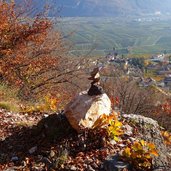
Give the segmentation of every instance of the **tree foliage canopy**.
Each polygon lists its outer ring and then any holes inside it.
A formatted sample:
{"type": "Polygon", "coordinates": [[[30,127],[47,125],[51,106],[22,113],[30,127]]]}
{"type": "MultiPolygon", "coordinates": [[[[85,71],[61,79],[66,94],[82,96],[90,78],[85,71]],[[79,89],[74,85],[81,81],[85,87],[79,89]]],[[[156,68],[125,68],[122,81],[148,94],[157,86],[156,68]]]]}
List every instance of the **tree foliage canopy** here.
{"type": "MultiPolygon", "coordinates": [[[[47,17],[45,12],[40,13],[33,17],[29,17],[32,10],[30,7],[28,11],[26,8],[19,7],[13,2],[4,2],[0,1],[0,61],[0,74],[4,81],[9,84],[13,84],[17,85],[20,89],[20,95],[22,94],[26,97],[36,92],[37,93],[41,91],[48,85],[55,83],[59,83],[67,81],[60,77],[63,75],[59,73],[60,61],[61,57],[65,55],[65,46],[62,40],[61,34],[53,29],[53,22],[47,17]]],[[[32,5],[27,4],[27,8],[32,5]]]]}

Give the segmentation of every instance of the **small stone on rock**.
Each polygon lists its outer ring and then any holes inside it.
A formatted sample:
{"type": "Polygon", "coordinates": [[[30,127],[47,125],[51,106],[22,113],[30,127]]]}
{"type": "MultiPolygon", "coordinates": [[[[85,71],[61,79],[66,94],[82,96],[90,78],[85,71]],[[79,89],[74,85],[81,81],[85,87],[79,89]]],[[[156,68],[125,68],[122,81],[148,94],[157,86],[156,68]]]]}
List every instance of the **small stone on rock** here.
{"type": "Polygon", "coordinates": [[[50,152],[50,156],[52,159],[55,155],[55,153],[52,149],[50,152]]]}
{"type": "Polygon", "coordinates": [[[72,165],[70,169],[70,170],[75,171],[78,169],[73,165],[72,165]]]}
{"type": "Polygon", "coordinates": [[[11,161],[15,162],[19,160],[20,159],[16,156],[13,156],[11,159],[11,161]]]}
{"type": "Polygon", "coordinates": [[[29,148],[29,153],[32,154],[36,152],[37,150],[37,146],[32,147],[30,150],[29,148]]]}
{"type": "Polygon", "coordinates": [[[110,143],[112,145],[113,145],[117,144],[115,140],[111,140],[110,143]]]}

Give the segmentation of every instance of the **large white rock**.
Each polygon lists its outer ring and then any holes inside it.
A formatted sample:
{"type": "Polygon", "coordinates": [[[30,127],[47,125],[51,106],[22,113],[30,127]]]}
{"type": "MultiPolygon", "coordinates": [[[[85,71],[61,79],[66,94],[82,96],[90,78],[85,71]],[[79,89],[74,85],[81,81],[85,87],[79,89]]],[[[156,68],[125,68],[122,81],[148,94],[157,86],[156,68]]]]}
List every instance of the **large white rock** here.
{"type": "Polygon", "coordinates": [[[86,91],[80,93],[66,106],[65,110],[65,114],[72,127],[78,131],[79,132],[81,127],[90,128],[92,128],[93,125],[96,120],[103,114],[109,115],[111,111],[111,102],[109,98],[105,93],[101,95],[95,96],[89,96],[86,91]]]}

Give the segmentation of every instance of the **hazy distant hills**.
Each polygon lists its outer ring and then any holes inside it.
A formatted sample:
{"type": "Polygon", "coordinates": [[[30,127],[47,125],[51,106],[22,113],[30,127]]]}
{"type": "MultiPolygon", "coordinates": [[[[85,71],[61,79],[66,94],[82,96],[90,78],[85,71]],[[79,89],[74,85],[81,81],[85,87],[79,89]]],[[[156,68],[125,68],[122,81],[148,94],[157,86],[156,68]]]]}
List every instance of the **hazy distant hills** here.
{"type": "Polygon", "coordinates": [[[60,14],[61,16],[74,17],[79,16],[79,17],[83,16],[87,17],[96,16],[107,16],[105,17],[112,16],[119,16],[140,14],[155,13],[171,13],[171,0],[34,0],[40,8],[43,4],[48,3],[55,9],[60,8],[61,10],[60,14]]]}
{"type": "MultiPolygon", "coordinates": [[[[75,32],[70,37],[66,37],[73,43],[74,46],[71,53],[75,55],[79,55],[83,53],[87,54],[92,47],[95,47],[95,50],[93,51],[94,55],[105,55],[107,51],[115,47],[119,52],[123,54],[128,52],[137,54],[142,53],[162,53],[164,52],[171,53],[171,0],[32,0],[34,3],[34,12],[37,13],[45,4],[49,4],[53,10],[50,10],[50,16],[54,16],[54,17],[58,15],[63,16],[62,21],[58,26],[64,35],[70,35],[71,32],[75,32]],[[167,16],[155,17],[154,14],[159,15],[160,14],[167,14],[167,16]],[[132,15],[137,17],[124,17],[126,16],[130,16],[132,15]],[[56,13],[57,9],[61,12],[56,13]],[[66,17],[76,17],[74,18],[68,18],[66,17]],[[84,18],[77,18],[79,17],[86,17],[84,18]],[[152,14],[154,15],[146,15],[148,14],[152,14]],[[165,19],[162,21],[163,17],[165,19]]],[[[21,4],[28,0],[15,0],[21,4]]]]}

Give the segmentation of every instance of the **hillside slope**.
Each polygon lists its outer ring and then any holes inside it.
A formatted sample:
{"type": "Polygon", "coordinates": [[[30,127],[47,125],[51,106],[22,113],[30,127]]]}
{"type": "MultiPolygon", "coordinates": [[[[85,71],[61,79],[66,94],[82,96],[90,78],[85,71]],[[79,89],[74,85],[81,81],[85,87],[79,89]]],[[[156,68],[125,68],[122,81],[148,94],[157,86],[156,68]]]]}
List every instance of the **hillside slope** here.
{"type": "Polygon", "coordinates": [[[38,1],[32,0],[36,2],[39,7],[43,4],[49,3],[56,9],[60,7],[61,9],[60,15],[65,16],[72,17],[79,16],[115,16],[132,15],[139,14],[139,15],[143,14],[152,13],[159,11],[163,13],[167,13],[171,12],[171,1],[169,0],[163,0],[165,1],[157,0],[108,0],[110,1],[102,0],[52,0],[36,0],[38,1]]]}
{"type": "Polygon", "coordinates": [[[63,34],[66,35],[73,31],[75,33],[68,37],[67,38],[73,43],[74,47],[72,49],[72,54],[82,55],[88,53],[93,46],[94,50],[91,55],[100,56],[105,56],[108,50],[112,49],[113,47],[117,48],[119,54],[129,53],[127,52],[135,54],[162,53],[164,52],[171,53],[171,35],[171,26],[170,28],[171,23],[171,19],[167,20],[160,21],[156,20],[137,22],[139,21],[118,18],[90,17],[77,17],[73,18],[63,18],[61,23],[58,25],[63,34]]]}

